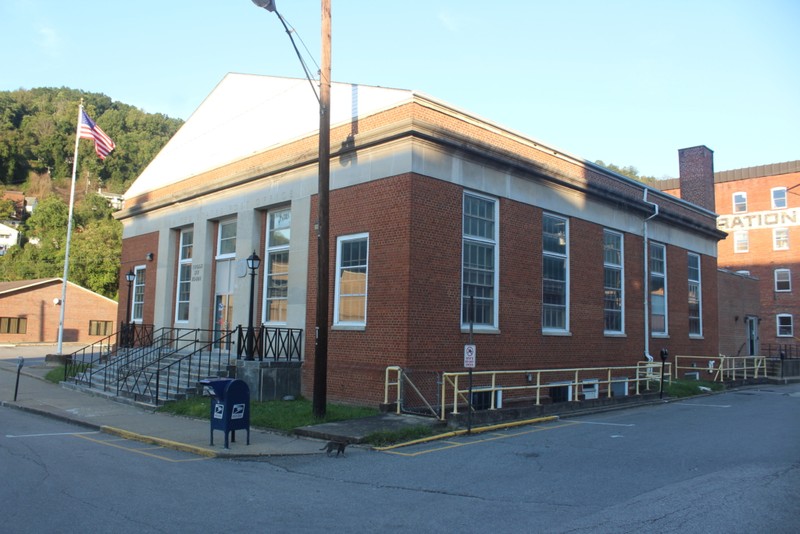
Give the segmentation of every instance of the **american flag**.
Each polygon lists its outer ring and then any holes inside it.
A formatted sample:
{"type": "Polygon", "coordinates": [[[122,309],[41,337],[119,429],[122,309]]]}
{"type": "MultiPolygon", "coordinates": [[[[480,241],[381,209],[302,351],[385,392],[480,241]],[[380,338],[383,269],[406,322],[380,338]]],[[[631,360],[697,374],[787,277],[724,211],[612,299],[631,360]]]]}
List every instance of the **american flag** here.
{"type": "Polygon", "coordinates": [[[78,132],[80,138],[92,139],[95,143],[95,150],[100,159],[104,160],[109,153],[115,148],[115,144],[109,136],[96,125],[84,110],[81,110],[81,117],[78,132]]]}

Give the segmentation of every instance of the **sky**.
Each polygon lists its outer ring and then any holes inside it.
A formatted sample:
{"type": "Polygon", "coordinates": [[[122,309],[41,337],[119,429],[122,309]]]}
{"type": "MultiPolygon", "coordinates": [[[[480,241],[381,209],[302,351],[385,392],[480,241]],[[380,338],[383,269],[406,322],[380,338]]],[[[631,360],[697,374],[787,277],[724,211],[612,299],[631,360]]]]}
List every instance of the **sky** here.
{"type": "MultiPolygon", "coordinates": [[[[446,102],[563,151],[588,160],[635,167],[643,176],[678,177],[678,149],[704,144],[715,152],[715,171],[800,160],[800,0],[406,0],[332,0],[332,77],[334,81],[414,90],[446,102]]],[[[246,0],[138,0],[134,2],[99,0],[0,0],[0,91],[63,86],[101,94],[149,112],[187,119],[228,72],[304,78],[304,73],[278,17],[246,0]]],[[[277,0],[277,9],[295,31],[294,36],[314,71],[320,59],[320,0],[277,0]]]]}

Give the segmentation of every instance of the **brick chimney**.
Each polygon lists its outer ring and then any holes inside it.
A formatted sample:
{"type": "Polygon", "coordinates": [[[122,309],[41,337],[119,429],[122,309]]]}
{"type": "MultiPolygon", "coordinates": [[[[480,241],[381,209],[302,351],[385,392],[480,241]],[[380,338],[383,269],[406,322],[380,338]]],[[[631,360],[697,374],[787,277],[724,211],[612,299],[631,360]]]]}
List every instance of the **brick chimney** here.
{"type": "Polygon", "coordinates": [[[703,145],[679,150],[680,198],[692,203],[715,213],[715,195],[714,182],[713,151],[703,145]]]}

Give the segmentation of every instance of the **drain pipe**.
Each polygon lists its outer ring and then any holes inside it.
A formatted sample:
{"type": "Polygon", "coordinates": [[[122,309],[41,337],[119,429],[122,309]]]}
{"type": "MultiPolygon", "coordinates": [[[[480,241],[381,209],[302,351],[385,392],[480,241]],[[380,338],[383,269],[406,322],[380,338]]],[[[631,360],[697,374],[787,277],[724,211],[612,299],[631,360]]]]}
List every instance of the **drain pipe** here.
{"type": "Polygon", "coordinates": [[[650,363],[654,360],[652,356],[649,352],[650,325],[649,320],[649,251],[648,228],[648,222],[659,214],[659,206],[655,203],[647,200],[649,189],[645,186],[643,196],[643,202],[652,206],[654,211],[652,215],[644,219],[643,224],[643,243],[644,273],[643,277],[644,317],[644,356],[650,363]]]}

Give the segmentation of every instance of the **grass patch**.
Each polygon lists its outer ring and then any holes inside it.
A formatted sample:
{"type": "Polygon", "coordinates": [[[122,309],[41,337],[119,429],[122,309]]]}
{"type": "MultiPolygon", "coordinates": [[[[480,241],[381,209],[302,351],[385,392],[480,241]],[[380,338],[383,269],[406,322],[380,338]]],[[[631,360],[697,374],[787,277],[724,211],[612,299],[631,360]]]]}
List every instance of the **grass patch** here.
{"type": "MultiPolygon", "coordinates": [[[[315,418],[311,401],[303,398],[290,401],[279,400],[260,402],[251,400],[250,409],[250,422],[252,427],[270,428],[288,432],[299,427],[322,423],[362,418],[378,414],[379,410],[372,408],[327,404],[325,417],[320,419],[315,418]]],[[[193,397],[188,399],[166,403],[158,411],[172,414],[205,419],[209,418],[211,397],[193,397]]]]}
{"type": "MultiPolygon", "coordinates": [[[[65,365],[58,365],[46,373],[45,379],[53,383],[58,384],[65,379],[65,365]]],[[[89,364],[78,364],[73,367],[73,371],[68,378],[71,378],[77,374],[83,372],[92,366],[89,364]]]]}
{"type": "MultiPolygon", "coordinates": [[[[664,382],[664,393],[671,397],[679,398],[688,397],[705,393],[700,387],[710,388],[713,391],[720,391],[724,389],[724,385],[718,382],[701,381],[693,380],[672,380],[672,384],[664,382]]],[[[655,390],[658,391],[658,383],[655,383],[655,390]]]]}

